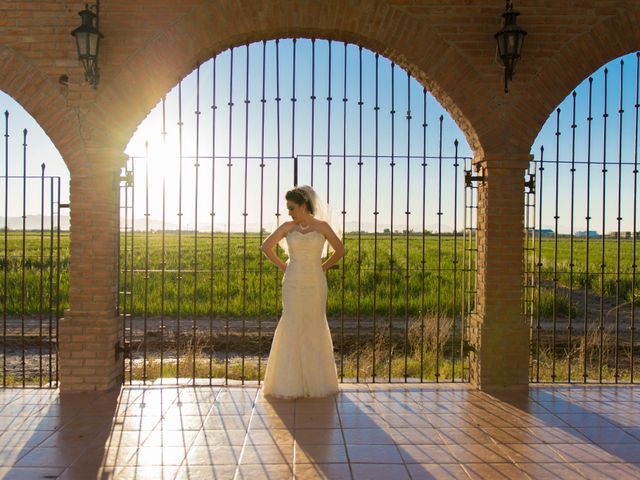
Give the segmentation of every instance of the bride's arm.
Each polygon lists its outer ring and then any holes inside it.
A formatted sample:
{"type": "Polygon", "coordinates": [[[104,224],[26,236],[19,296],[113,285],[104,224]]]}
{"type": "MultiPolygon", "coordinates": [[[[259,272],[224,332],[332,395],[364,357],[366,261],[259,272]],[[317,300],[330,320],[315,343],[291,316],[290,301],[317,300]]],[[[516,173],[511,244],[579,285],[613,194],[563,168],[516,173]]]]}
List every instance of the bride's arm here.
{"type": "Polygon", "coordinates": [[[344,247],[342,242],[338,236],[335,233],[329,224],[325,222],[321,222],[319,230],[325,237],[334,250],[333,254],[321,265],[324,271],[328,270],[332,266],[340,260],[344,255],[344,247]]]}
{"type": "Polygon", "coordinates": [[[264,240],[260,248],[271,261],[273,263],[283,272],[286,270],[286,263],[280,259],[274,250],[275,245],[287,234],[291,227],[291,222],[286,222],[281,225],[264,240]]]}

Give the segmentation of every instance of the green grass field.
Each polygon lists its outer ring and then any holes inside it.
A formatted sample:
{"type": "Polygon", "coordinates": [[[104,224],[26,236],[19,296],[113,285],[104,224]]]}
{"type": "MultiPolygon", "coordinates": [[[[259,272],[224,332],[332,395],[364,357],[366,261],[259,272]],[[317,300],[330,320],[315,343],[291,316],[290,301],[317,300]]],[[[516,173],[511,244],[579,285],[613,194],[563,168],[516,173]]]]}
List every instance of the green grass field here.
{"type": "MultiPolygon", "coordinates": [[[[451,342],[451,317],[461,311],[464,261],[462,237],[442,236],[439,245],[437,236],[393,236],[393,258],[389,234],[379,234],[376,249],[373,234],[348,234],[345,239],[346,258],[328,273],[329,292],[328,316],[372,316],[374,312],[380,317],[411,317],[406,366],[403,340],[395,339],[389,357],[389,344],[383,327],[379,332],[379,338],[356,349],[349,347],[344,351],[344,362],[338,365],[346,377],[370,378],[373,371],[373,356],[376,355],[376,376],[382,379],[388,375],[390,360],[392,377],[435,379],[436,362],[441,381],[463,372],[458,347],[438,355],[432,341],[422,345],[415,330],[421,318],[427,319],[425,339],[440,338],[441,347],[451,342]],[[433,320],[439,311],[443,322],[440,333],[433,329],[433,320]]],[[[176,316],[179,308],[183,318],[194,315],[225,317],[275,316],[279,311],[282,275],[259,252],[260,235],[216,234],[213,238],[204,232],[198,235],[197,265],[194,233],[182,233],[180,257],[177,232],[165,234],[164,312],[167,317],[176,316]],[[178,268],[182,273],[178,293],[178,268]]],[[[550,320],[554,309],[560,320],[569,314],[569,291],[583,292],[587,285],[590,298],[597,303],[603,293],[611,304],[619,294],[619,304],[633,299],[633,241],[622,240],[618,254],[618,242],[612,238],[604,241],[604,268],[602,268],[602,239],[590,239],[588,273],[586,262],[586,239],[573,239],[573,279],[569,276],[571,245],[569,238],[559,238],[557,249],[553,237],[542,240],[540,303],[535,302],[543,319],[550,320]],[[556,262],[558,287],[554,306],[553,281],[556,262]]],[[[29,231],[26,236],[24,270],[25,288],[22,296],[22,235],[18,232],[9,232],[8,256],[1,259],[3,286],[5,272],[7,280],[7,315],[19,315],[22,311],[31,316],[48,309],[50,286],[55,295],[57,278],[50,268],[49,238],[45,236],[41,263],[40,234],[29,231]]],[[[135,232],[133,258],[129,237],[126,267],[130,273],[133,260],[133,274],[121,275],[121,290],[130,290],[133,277],[133,315],[142,316],[146,305],[148,316],[160,316],[163,307],[162,234],[149,233],[148,261],[145,233],[135,232]]],[[[532,350],[532,379],[539,375],[541,381],[567,378],[570,364],[574,381],[581,375],[585,354],[589,379],[599,378],[599,355],[604,358],[603,379],[613,376],[611,364],[616,341],[607,333],[604,340],[604,352],[600,351],[598,335],[590,327],[586,349],[576,337],[570,353],[562,345],[553,353],[546,337],[537,352],[532,350]]],[[[69,233],[62,233],[60,255],[60,312],[68,307],[69,263],[69,233]]],[[[208,353],[196,346],[197,360],[194,368],[185,352],[180,369],[181,376],[206,376],[209,372],[208,353]]],[[[146,379],[175,375],[176,365],[165,364],[162,373],[152,351],[147,360],[146,379]]],[[[258,377],[257,362],[247,357],[244,374],[247,381],[258,377]]],[[[229,378],[241,378],[240,359],[233,355],[229,368],[229,378]]],[[[629,349],[625,346],[620,352],[623,367],[619,379],[628,378],[629,349]]],[[[143,364],[137,363],[130,372],[135,380],[143,377],[143,364]]],[[[583,313],[584,304],[573,301],[572,312],[574,317],[583,313]]],[[[214,375],[220,375],[226,367],[216,359],[212,366],[214,375]]],[[[537,282],[539,268],[529,265],[537,282]]],[[[455,336],[459,343],[459,327],[455,336]]]]}
{"type": "MultiPolygon", "coordinates": [[[[179,253],[177,232],[167,232],[164,241],[165,270],[162,274],[162,234],[149,233],[148,264],[145,233],[135,232],[133,255],[121,256],[122,268],[134,272],[121,277],[121,291],[126,287],[133,292],[133,314],[142,314],[146,308],[149,315],[176,315],[179,307],[182,315],[223,315],[236,316],[275,315],[279,309],[282,275],[259,251],[259,234],[233,235],[198,233],[196,257],[194,232],[183,233],[179,253]]],[[[379,234],[375,250],[373,234],[348,234],[345,239],[346,257],[328,275],[329,294],[327,314],[372,315],[380,315],[409,316],[441,314],[449,317],[461,310],[464,261],[462,237],[442,236],[439,246],[437,236],[414,236],[394,235],[392,258],[390,234],[379,234]]],[[[605,240],[604,277],[602,273],[602,240],[589,240],[589,275],[586,274],[586,239],[574,240],[574,272],[572,282],[569,275],[570,243],[569,238],[560,238],[557,251],[558,286],[583,290],[586,284],[593,295],[615,296],[619,284],[620,303],[632,300],[633,241],[620,241],[620,279],[617,275],[617,241],[609,239],[605,240]]],[[[3,256],[0,264],[7,277],[7,313],[13,315],[22,313],[31,314],[39,313],[42,300],[43,309],[48,310],[50,273],[49,238],[45,236],[43,260],[41,264],[40,234],[27,232],[25,268],[25,296],[22,295],[22,235],[18,232],[9,232],[8,259],[3,256]]],[[[556,258],[554,238],[542,240],[542,277],[544,284],[540,306],[542,316],[549,316],[553,310],[553,296],[548,282],[552,281],[556,258]]],[[[69,233],[61,233],[60,294],[61,311],[68,307],[69,261],[69,233]]],[[[568,293],[563,291],[556,295],[556,311],[560,315],[568,315],[568,293]]],[[[574,314],[579,314],[579,306],[574,306],[574,314]]],[[[56,279],[54,270],[53,278],[54,296],[56,279]]],[[[124,238],[120,247],[124,252],[124,238]]],[[[533,269],[537,279],[537,266],[533,269]]]]}

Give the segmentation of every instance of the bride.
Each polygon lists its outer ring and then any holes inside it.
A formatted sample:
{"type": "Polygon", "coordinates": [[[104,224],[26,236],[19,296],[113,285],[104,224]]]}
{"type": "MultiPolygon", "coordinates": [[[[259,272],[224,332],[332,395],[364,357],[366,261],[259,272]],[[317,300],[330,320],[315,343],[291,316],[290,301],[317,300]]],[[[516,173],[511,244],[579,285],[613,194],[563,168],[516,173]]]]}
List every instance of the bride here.
{"type": "Polygon", "coordinates": [[[292,220],[281,224],[263,243],[260,248],[266,255],[284,274],[282,282],[282,315],[275,331],[264,379],[264,395],[282,398],[321,397],[338,393],[337,373],[333,351],[333,344],[326,317],[327,284],[325,272],[345,254],[342,242],[328,223],[328,209],[311,187],[305,185],[288,191],[285,196],[288,211],[292,220]],[[277,242],[282,245],[290,258],[285,264],[273,250],[277,242]],[[335,252],[322,263],[327,241],[335,252]]]}

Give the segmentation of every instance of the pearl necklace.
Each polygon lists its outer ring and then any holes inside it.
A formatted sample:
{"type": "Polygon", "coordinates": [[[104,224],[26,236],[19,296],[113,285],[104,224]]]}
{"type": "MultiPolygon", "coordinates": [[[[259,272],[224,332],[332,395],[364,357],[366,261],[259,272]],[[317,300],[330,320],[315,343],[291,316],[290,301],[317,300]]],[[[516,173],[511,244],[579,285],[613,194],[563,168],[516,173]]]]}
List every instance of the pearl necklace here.
{"type": "Polygon", "coordinates": [[[302,223],[297,224],[299,225],[300,229],[304,231],[304,230],[308,230],[310,227],[310,225],[307,225],[306,227],[302,225],[302,223]]]}

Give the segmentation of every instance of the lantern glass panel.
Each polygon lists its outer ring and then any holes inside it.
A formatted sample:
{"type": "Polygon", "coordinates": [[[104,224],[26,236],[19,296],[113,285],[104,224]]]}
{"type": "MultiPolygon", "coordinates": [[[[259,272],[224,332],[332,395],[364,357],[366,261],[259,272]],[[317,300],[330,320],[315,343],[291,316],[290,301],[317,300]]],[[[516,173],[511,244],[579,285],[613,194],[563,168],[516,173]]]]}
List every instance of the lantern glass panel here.
{"type": "Polygon", "coordinates": [[[86,57],[89,53],[89,36],[88,32],[76,32],[76,40],[78,48],[78,53],[80,57],[86,57]]]}
{"type": "Polygon", "coordinates": [[[97,33],[91,33],[90,32],[88,41],[89,40],[88,44],[89,50],[88,54],[94,57],[96,56],[98,48],[99,36],[97,33]]]}

